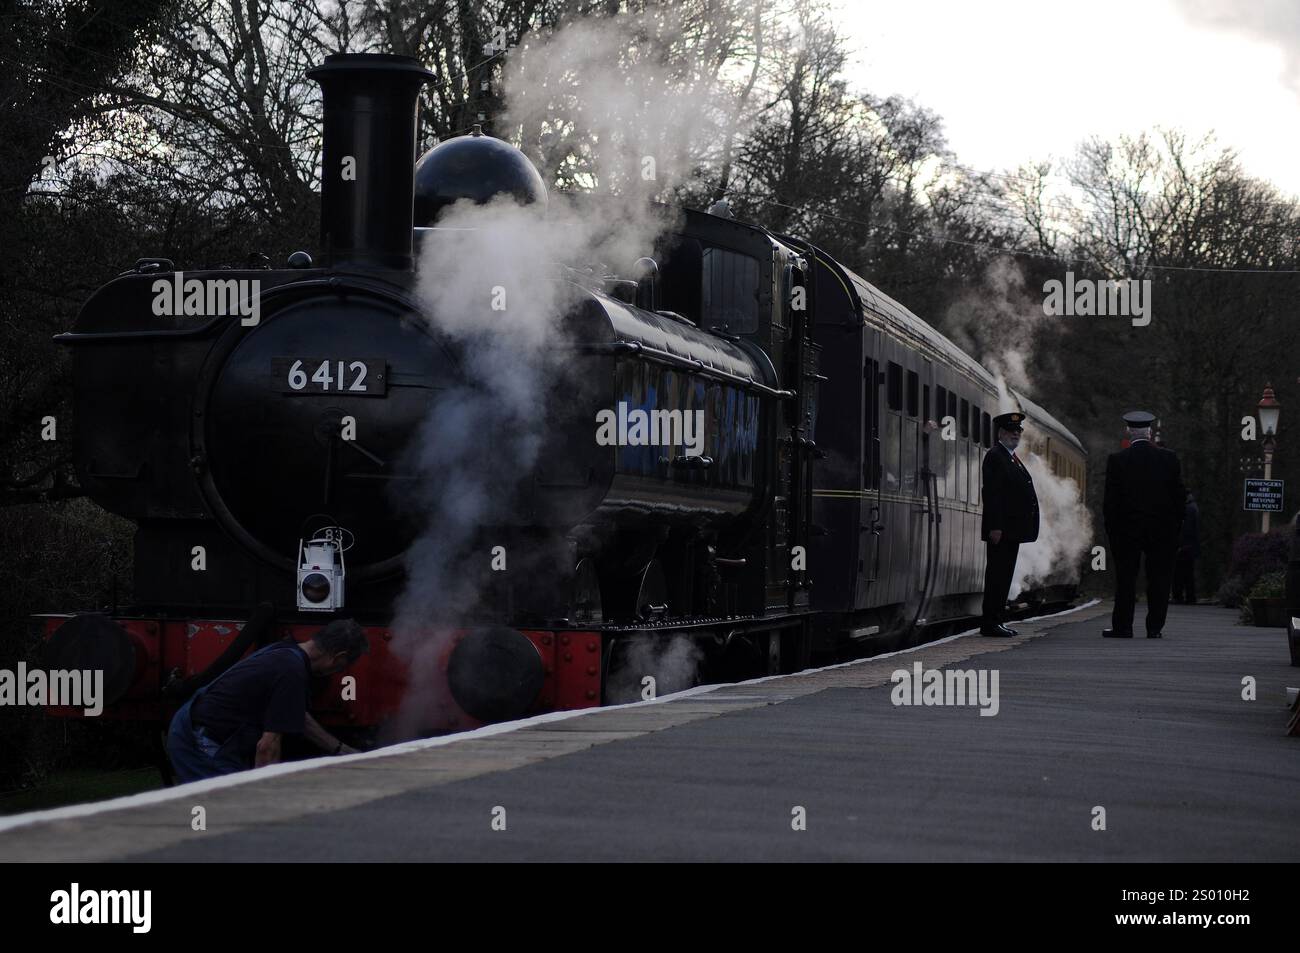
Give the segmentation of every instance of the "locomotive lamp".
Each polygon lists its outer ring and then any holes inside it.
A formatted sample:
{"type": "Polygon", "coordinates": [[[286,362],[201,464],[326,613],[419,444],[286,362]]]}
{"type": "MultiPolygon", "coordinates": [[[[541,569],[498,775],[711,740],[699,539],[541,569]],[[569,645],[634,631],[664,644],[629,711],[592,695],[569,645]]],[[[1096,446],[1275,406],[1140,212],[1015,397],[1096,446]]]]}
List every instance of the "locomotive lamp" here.
{"type": "Polygon", "coordinates": [[[302,611],[336,611],[344,606],[345,563],[344,554],[346,547],[343,542],[346,531],[338,527],[330,527],[311,539],[300,540],[297,579],[297,608],[302,611]]]}

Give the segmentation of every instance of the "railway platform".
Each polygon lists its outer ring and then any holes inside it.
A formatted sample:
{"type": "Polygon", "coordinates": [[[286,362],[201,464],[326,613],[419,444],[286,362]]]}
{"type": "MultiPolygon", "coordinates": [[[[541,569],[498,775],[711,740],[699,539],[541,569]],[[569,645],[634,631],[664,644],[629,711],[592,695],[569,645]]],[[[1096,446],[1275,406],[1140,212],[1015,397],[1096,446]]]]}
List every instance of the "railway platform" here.
{"type": "Polygon", "coordinates": [[[906,651],[795,675],[702,689],[631,706],[546,716],[344,758],[286,765],[109,802],[0,819],[0,860],[110,861],[767,860],[955,861],[1293,861],[1300,858],[1300,739],[1287,737],[1286,687],[1300,685],[1300,669],[1290,667],[1284,631],[1238,626],[1232,610],[1172,606],[1165,639],[1103,640],[1108,602],[1023,624],[1015,640],[961,635],[906,651]]]}

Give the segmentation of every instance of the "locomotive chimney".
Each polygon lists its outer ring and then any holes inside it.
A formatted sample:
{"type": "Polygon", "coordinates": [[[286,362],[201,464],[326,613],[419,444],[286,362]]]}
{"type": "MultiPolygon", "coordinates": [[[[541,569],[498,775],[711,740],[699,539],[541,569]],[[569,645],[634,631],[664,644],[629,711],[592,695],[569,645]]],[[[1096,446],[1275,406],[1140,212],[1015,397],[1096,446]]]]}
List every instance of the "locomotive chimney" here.
{"type": "Polygon", "coordinates": [[[321,85],[323,94],[323,132],[321,234],[323,262],[332,266],[347,264],[373,268],[408,269],[412,266],[413,188],[417,120],[416,107],[420,86],[435,77],[413,58],[398,55],[343,53],[328,56],[323,64],[309,70],[306,75],[321,85]]]}

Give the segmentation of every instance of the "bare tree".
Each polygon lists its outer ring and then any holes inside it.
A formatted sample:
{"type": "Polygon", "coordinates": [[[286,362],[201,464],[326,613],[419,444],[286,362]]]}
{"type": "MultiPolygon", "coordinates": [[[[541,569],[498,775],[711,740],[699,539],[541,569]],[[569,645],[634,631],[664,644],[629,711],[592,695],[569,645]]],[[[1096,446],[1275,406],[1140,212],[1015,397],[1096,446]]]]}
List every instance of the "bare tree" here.
{"type": "MultiPolygon", "coordinates": [[[[1115,415],[1134,406],[1150,407],[1161,416],[1165,440],[1183,456],[1185,480],[1201,499],[1207,570],[1212,577],[1221,569],[1234,533],[1247,528],[1239,507],[1244,447],[1240,433],[1240,417],[1252,412],[1264,383],[1294,379],[1289,357],[1300,343],[1300,326],[1293,318],[1300,295],[1300,276],[1288,273],[1300,267],[1300,206],[1270,185],[1244,173],[1233,151],[1217,147],[1212,137],[1190,142],[1181,132],[1168,130],[1110,141],[1090,140],[1064,168],[1069,190],[1079,201],[1072,228],[1056,240],[1082,278],[1150,280],[1151,324],[1139,327],[1121,318],[1075,318],[1060,330],[1059,347],[1072,386],[1061,391],[1062,401],[1081,418],[1115,415]]],[[[1026,224],[1037,231],[1042,221],[1038,209],[1027,203],[1026,224]]]]}
{"type": "Polygon", "coordinates": [[[123,6],[110,0],[56,0],[38,5],[15,0],[0,0],[0,130],[0,221],[10,220],[32,181],[51,167],[45,157],[60,161],[55,137],[83,115],[99,90],[132,65],[142,44],[148,41],[173,3],[168,0],[145,0],[123,6]]]}

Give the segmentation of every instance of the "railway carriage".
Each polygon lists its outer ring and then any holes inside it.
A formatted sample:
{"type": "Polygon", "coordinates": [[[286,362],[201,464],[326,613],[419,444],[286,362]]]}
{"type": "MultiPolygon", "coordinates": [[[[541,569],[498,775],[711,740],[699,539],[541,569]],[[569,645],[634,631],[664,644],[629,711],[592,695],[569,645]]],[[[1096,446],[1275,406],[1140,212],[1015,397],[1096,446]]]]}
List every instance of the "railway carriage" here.
{"type": "MultiPolygon", "coordinates": [[[[926,322],[829,257],[810,249],[814,261],[818,308],[814,326],[815,340],[821,345],[824,403],[835,411],[821,420],[816,440],[824,454],[814,488],[818,608],[840,620],[825,630],[833,639],[898,644],[898,635],[923,625],[978,615],[983,585],[984,545],[980,539],[982,458],[994,440],[992,420],[1007,399],[1028,413],[1025,448],[1051,462],[1052,473],[1078,481],[1082,496],[1086,451],[1074,436],[1036,404],[1012,390],[1000,399],[997,379],[926,322]]],[[[1071,598],[1070,573],[1033,592],[1034,602],[1071,598]]]]}

